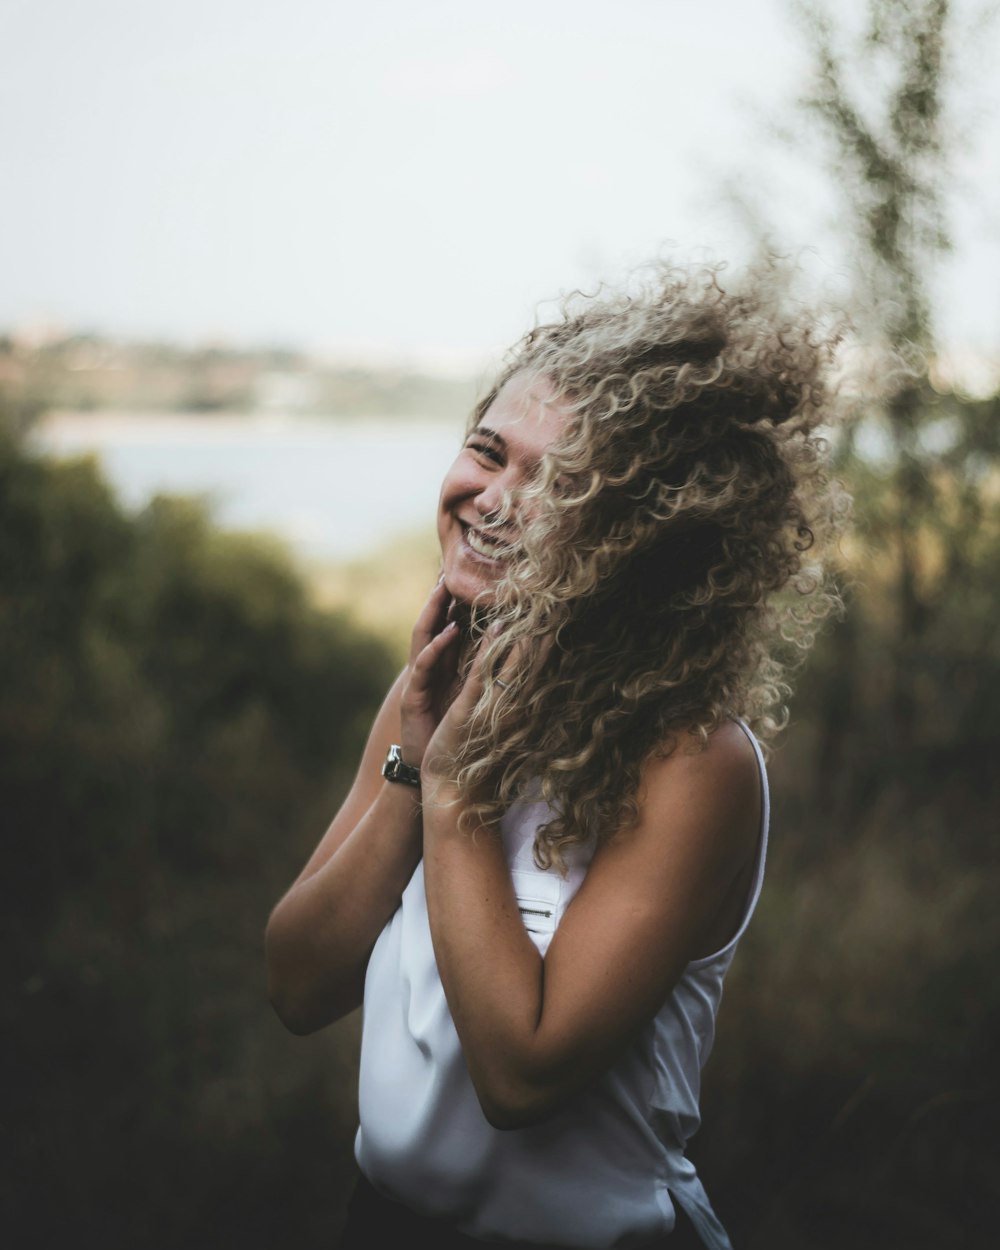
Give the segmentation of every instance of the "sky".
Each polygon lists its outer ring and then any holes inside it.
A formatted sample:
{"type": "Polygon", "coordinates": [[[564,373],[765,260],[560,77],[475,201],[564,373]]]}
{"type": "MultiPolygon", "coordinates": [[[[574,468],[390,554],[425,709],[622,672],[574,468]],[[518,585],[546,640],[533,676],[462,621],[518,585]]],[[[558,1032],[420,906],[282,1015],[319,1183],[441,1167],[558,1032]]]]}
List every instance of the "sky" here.
{"type": "MultiPolygon", "coordinates": [[[[809,142],[785,149],[772,134],[773,123],[795,123],[794,101],[806,81],[807,61],[785,0],[366,0],[0,0],[0,328],[90,330],[134,337],[297,346],[336,357],[393,358],[459,371],[489,359],[531,325],[542,302],[600,279],[614,281],[651,256],[739,258],[748,247],[733,187],[756,202],[784,247],[807,256],[817,279],[836,288],[844,269],[831,226],[840,209],[809,142]]],[[[963,53],[961,119],[971,135],[958,160],[953,222],[957,249],[939,283],[942,335],[955,350],[997,354],[1000,337],[1000,117],[995,28],[963,53]]],[[[860,13],[862,0],[840,0],[838,13],[860,13]]]]}

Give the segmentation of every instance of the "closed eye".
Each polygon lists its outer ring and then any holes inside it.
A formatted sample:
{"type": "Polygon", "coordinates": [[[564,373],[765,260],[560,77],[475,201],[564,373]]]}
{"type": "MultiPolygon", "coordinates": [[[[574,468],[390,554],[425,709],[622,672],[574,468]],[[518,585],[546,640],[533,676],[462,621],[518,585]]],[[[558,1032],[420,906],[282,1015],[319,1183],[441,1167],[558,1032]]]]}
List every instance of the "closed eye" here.
{"type": "Polygon", "coordinates": [[[484,441],[474,440],[467,443],[467,448],[473,451],[477,454],[489,460],[498,466],[504,465],[504,459],[501,451],[496,445],[484,441]]]}

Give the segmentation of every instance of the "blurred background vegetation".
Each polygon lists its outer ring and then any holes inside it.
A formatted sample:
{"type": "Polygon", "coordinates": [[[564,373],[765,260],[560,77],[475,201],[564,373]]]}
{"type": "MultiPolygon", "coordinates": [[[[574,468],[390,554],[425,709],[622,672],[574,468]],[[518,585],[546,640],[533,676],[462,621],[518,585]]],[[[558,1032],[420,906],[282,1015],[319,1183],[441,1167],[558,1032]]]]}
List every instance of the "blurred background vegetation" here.
{"type": "MultiPolygon", "coordinates": [[[[288,1038],[272,1017],[263,995],[262,929],[270,907],[301,866],[345,791],[371,716],[403,655],[408,624],[434,570],[433,537],[418,535],[365,564],[327,570],[307,583],[279,543],[218,530],[204,504],[158,497],[138,514],[125,512],[91,460],[56,462],[29,450],[23,437],[41,413],[59,405],[244,411],[254,396],[284,391],[331,411],[413,414],[464,398],[463,384],[341,370],[289,392],[287,379],[308,372],[296,354],[186,353],[169,347],[123,347],[88,336],[38,349],[0,342],[0,803],[7,837],[1,1023],[5,1070],[14,1076],[4,1119],[8,1164],[0,1175],[5,1224],[20,1246],[329,1245],[351,1180],[357,1018],[309,1039],[288,1038]]],[[[838,1250],[876,1247],[992,1247],[1000,1220],[997,814],[1000,809],[1000,397],[967,395],[944,375],[937,360],[931,275],[947,245],[946,4],[871,4],[872,25],[848,59],[821,7],[803,11],[815,74],[804,106],[816,145],[825,144],[855,259],[854,354],[866,379],[847,428],[833,440],[837,470],[855,495],[856,533],[843,548],[848,610],[805,667],[791,727],[773,762],[774,838],[766,893],[731,974],[716,1050],[706,1071],[704,1125],[691,1150],[738,1247],[838,1250]],[[884,96],[859,100],[854,83],[886,83],[884,96]]]]}

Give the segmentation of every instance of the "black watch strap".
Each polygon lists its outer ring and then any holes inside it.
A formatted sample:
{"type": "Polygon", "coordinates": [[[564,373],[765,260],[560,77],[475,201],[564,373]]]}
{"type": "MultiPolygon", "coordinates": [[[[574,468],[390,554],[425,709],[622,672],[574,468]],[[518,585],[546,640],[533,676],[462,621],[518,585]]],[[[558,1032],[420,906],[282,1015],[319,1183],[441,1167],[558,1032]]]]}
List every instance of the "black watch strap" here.
{"type": "Polygon", "coordinates": [[[402,760],[400,745],[392,744],[389,749],[387,756],[382,768],[382,776],[391,782],[405,784],[420,788],[420,775],[419,768],[407,764],[402,760]]]}

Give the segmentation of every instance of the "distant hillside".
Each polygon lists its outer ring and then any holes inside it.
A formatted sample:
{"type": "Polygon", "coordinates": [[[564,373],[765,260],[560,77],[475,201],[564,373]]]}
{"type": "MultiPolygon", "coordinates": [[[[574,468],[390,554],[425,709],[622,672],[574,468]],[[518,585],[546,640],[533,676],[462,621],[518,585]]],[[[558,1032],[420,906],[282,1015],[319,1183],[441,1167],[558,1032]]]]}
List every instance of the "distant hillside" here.
{"type": "Polygon", "coordinates": [[[166,343],[121,341],[92,335],[75,335],[36,344],[0,335],[0,387],[27,420],[33,411],[53,409],[147,412],[287,412],[335,417],[410,416],[457,417],[467,412],[476,398],[478,379],[439,377],[408,368],[331,365],[293,350],[220,347],[183,348],[166,343]]]}

